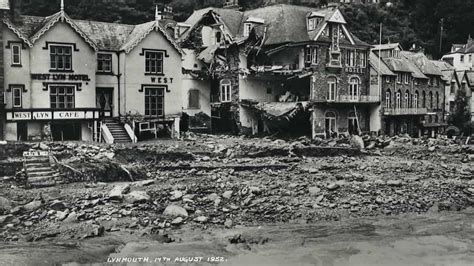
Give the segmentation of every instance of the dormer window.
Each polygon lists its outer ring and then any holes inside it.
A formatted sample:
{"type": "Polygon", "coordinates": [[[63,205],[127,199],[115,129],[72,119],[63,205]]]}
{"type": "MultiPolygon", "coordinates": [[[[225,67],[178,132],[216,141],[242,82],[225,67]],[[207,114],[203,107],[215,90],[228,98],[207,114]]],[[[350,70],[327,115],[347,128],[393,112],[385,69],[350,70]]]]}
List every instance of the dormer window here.
{"type": "Polygon", "coordinates": [[[318,27],[322,20],[322,18],[318,17],[312,17],[308,18],[308,23],[307,28],[308,26],[308,31],[316,30],[317,26],[318,27]]]}
{"type": "Polygon", "coordinates": [[[252,29],[257,25],[265,24],[263,23],[266,22],[262,19],[254,17],[250,17],[245,21],[244,26],[244,31],[243,33],[244,37],[248,37],[249,36],[252,29]]]}

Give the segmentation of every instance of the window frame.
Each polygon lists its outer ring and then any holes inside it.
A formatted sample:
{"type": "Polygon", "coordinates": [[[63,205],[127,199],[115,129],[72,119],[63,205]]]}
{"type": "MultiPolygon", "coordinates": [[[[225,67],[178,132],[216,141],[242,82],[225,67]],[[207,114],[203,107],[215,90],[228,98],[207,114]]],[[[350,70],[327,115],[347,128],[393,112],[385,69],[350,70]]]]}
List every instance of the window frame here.
{"type": "Polygon", "coordinates": [[[113,55],[109,53],[98,53],[97,56],[97,72],[100,73],[112,73],[113,69],[113,55]],[[104,69],[103,66],[104,66],[103,62],[108,62],[109,66],[109,69],[104,69]],[[104,56],[110,57],[110,59],[104,58],[100,58],[104,56]],[[102,69],[101,67],[102,65],[102,69]]]}
{"type": "Polygon", "coordinates": [[[404,76],[404,80],[405,84],[409,84],[409,74],[405,73],[404,76]]]}
{"type": "Polygon", "coordinates": [[[156,86],[146,86],[148,87],[144,87],[144,116],[149,118],[152,117],[164,117],[165,115],[165,91],[166,91],[164,87],[156,86]],[[154,96],[156,98],[156,102],[154,103],[152,102],[154,96]],[[153,111],[156,111],[154,115],[153,111]],[[161,110],[160,109],[160,103],[161,105],[161,110]],[[154,104],[156,106],[151,106],[154,104]],[[160,114],[159,111],[160,111],[162,112],[160,114]],[[156,110],[153,109],[156,108],[156,110]]]}
{"type": "Polygon", "coordinates": [[[396,82],[399,84],[401,84],[403,79],[403,77],[402,79],[403,73],[397,73],[397,77],[396,82]]]}
{"type": "Polygon", "coordinates": [[[254,26],[253,23],[249,22],[245,22],[244,25],[244,31],[243,33],[244,37],[248,37],[250,34],[250,33],[254,26]]]}
{"type": "Polygon", "coordinates": [[[349,98],[352,100],[358,100],[360,95],[360,78],[353,76],[355,77],[350,77],[349,82],[349,98]]]}
{"type": "Polygon", "coordinates": [[[73,52],[73,47],[72,45],[51,44],[49,45],[50,61],[50,71],[65,72],[73,72],[73,60],[72,56],[73,52]],[[62,53],[58,53],[58,49],[62,49],[63,51],[62,53]],[[69,63],[69,67],[67,67],[67,63],[69,63]],[[54,48],[55,52],[53,54],[53,50],[54,48]],[[55,65],[54,67],[53,65],[53,61],[55,65]],[[67,53],[69,50],[69,54],[67,53]],[[62,67],[60,66],[62,63],[62,67]],[[62,61],[59,60],[61,59],[62,61]]]}
{"type": "Polygon", "coordinates": [[[232,100],[232,84],[231,80],[227,79],[222,79],[219,85],[219,99],[221,103],[225,103],[233,101],[232,100]]]}
{"type": "Polygon", "coordinates": [[[337,79],[333,77],[330,77],[327,82],[328,86],[328,94],[327,100],[330,101],[335,101],[337,97],[337,79]]]}
{"type": "Polygon", "coordinates": [[[75,85],[61,84],[55,84],[49,86],[50,108],[53,109],[74,109],[75,107],[75,95],[76,87],[75,85]],[[64,100],[62,102],[63,106],[61,106],[61,102],[60,100],[62,96],[64,100]],[[64,91],[63,93],[59,93],[61,88],[65,90],[64,91]],[[72,97],[72,101],[68,101],[68,97],[72,97]],[[53,97],[57,98],[53,101],[53,97]],[[53,90],[55,91],[53,94],[53,90]]]}
{"type": "Polygon", "coordinates": [[[10,87],[12,94],[12,107],[15,108],[22,108],[23,104],[22,106],[23,102],[22,99],[24,87],[22,86],[17,85],[13,85],[10,87]],[[18,99],[19,99],[19,104],[15,104],[15,100],[18,99]],[[18,91],[19,93],[19,95],[17,96],[15,96],[15,92],[18,91]]]}
{"type": "Polygon", "coordinates": [[[145,73],[148,75],[164,75],[164,59],[166,55],[165,51],[151,50],[146,50],[144,51],[145,63],[145,73]],[[161,59],[159,59],[159,57],[152,58],[151,55],[161,55],[161,59]],[[156,71],[152,71],[153,66],[152,63],[156,63],[158,64],[154,66],[156,71]],[[159,68],[161,68],[161,71],[159,71],[159,68]]]}
{"type": "Polygon", "coordinates": [[[200,91],[197,89],[189,89],[188,94],[188,109],[199,109],[201,108],[200,103],[200,91]],[[196,93],[197,97],[197,100],[195,101],[196,105],[191,104],[194,103],[191,99],[192,99],[192,93],[196,93]]]}
{"type": "Polygon", "coordinates": [[[13,43],[10,45],[11,53],[11,65],[14,66],[22,66],[22,44],[20,43],[13,43]],[[15,48],[19,49],[18,50],[18,62],[15,61],[15,48]]]}
{"type": "Polygon", "coordinates": [[[307,46],[305,49],[305,64],[308,65],[317,65],[319,62],[319,47],[315,46],[307,46]]]}

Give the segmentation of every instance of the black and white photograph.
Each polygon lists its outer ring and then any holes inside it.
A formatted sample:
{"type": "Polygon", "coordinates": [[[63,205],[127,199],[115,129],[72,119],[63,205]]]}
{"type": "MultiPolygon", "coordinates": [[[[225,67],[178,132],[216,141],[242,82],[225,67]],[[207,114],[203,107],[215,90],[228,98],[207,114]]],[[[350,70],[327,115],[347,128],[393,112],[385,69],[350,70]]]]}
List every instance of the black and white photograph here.
{"type": "Polygon", "coordinates": [[[474,0],[0,0],[0,266],[123,266],[127,265],[225,266],[474,266],[474,0]]]}

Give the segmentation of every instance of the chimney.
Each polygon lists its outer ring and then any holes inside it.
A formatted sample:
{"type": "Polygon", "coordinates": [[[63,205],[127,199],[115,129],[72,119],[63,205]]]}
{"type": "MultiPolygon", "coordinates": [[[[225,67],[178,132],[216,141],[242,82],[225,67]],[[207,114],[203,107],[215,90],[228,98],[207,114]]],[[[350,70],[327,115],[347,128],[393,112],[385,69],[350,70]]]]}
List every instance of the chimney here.
{"type": "Polygon", "coordinates": [[[174,19],[174,15],[173,8],[171,6],[167,5],[164,8],[164,10],[162,14],[162,18],[165,19],[173,20],[174,19]]]}

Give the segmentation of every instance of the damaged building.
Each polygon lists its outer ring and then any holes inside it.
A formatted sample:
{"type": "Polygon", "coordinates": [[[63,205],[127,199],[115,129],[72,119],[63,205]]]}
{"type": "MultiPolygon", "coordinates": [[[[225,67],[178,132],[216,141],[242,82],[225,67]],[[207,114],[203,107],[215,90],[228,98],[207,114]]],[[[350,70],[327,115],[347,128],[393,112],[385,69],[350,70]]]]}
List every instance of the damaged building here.
{"type": "MultiPolygon", "coordinates": [[[[339,10],[334,7],[322,9],[288,5],[274,5],[244,12],[232,9],[209,8],[196,11],[184,24],[188,27],[178,38],[179,42],[187,54],[183,70],[187,81],[183,82],[188,87],[188,102],[199,93],[203,97],[209,96],[210,110],[206,110],[204,102],[193,113],[201,111],[209,116],[209,123],[213,133],[228,132],[256,135],[263,134],[299,135],[328,137],[332,135],[361,133],[371,131],[370,122],[372,116],[376,116],[380,98],[376,91],[371,91],[368,61],[370,45],[361,41],[348,30],[347,23],[339,10]]],[[[196,103],[206,99],[193,100],[196,103]]]]}

